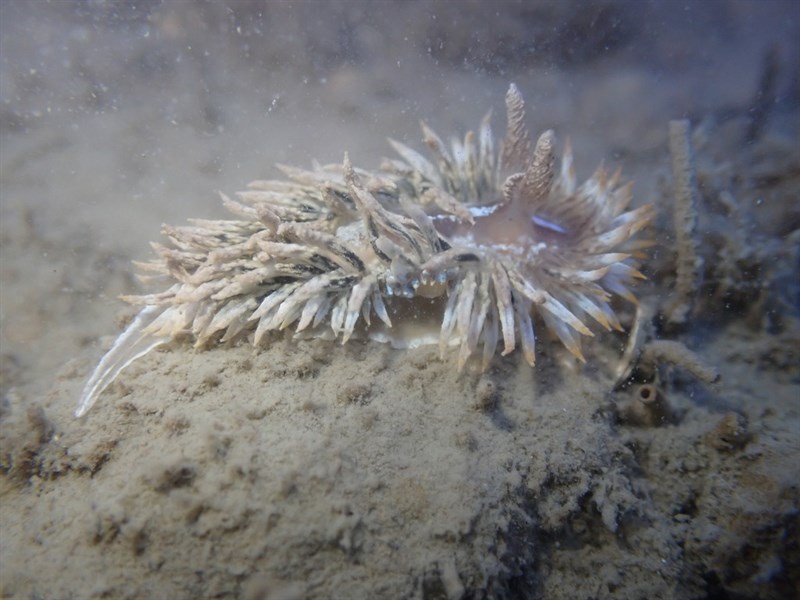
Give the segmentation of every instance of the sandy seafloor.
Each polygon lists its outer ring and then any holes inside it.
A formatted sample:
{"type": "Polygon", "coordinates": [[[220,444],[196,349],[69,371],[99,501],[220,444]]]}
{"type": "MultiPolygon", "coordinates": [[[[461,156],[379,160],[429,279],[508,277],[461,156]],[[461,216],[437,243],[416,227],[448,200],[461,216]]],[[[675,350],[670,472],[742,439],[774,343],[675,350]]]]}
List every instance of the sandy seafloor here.
{"type": "Polygon", "coordinates": [[[677,2],[422,2],[190,3],[0,2],[0,598],[794,598],[800,590],[800,200],[800,57],[800,9],[795,2],[717,0],[677,2]],[[504,128],[503,95],[514,80],[527,100],[530,129],[553,128],[574,147],[579,175],[586,177],[603,158],[635,181],[635,203],[654,202],[659,214],[651,233],[658,242],[637,294],[659,314],[674,286],[676,255],[667,123],[676,118],[691,119],[700,189],[698,240],[703,266],[689,323],[670,329],[657,316],[647,335],[683,343],[722,375],[710,385],[681,368],[662,363],[656,376],[657,403],[643,405],[641,380],[615,392],[612,374],[625,338],[601,334],[587,346],[588,365],[577,365],[542,331],[535,370],[515,354],[457,376],[453,355],[440,361],[436,347],[402,351],[372,342],[335,343],[278,336],[257,351],[244,344],[198,352],[178,342],[129,366],[83,420],[72,415],[87,376],[133,311],[116,296],[141,290],[129,261],[147,259],[162,222],[181,224],[187,217],[225,218],[217,190],[233,193],[254,179],[280,176],[273,163],[339,162],[347,150],[356,165],[376,169],[391,136],[421,149],[418,121],[423,118],[442,134],[464,134],[492,107],[496,132],[504,128]]]}

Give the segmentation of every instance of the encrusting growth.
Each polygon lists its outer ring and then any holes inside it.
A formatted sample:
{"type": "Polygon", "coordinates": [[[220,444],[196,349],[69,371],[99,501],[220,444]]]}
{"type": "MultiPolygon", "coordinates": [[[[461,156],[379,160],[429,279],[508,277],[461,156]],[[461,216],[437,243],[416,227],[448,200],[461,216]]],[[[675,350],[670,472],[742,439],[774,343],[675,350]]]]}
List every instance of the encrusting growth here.
{"type": "Polygon", "coordinates": [[[690,136],[690,124],[688,120],[676,120],[669,123],[669,143],[672,165],[675,196],[673,219],[677,244],[677,277],[675,294],[667,309],[667,316],[670,323],[681,324],[685,323],[692,309],[700,271],[702,267],[702,260],[698,253],[695,233],[697,225],[697,187],[693,153],[690,136]]]}
{"type": "Polygon", "coordinates": [[[663,364],[683,368],[704,383],[709,384],[717,382],[720,377],[719,372],[713,367],[709,365],[697,354],[689,349],[682,343],[670,340],[654,340],[647,343],[643,348],[640,363],[640,369],[649,375],[654,374],[659,364],[663,364]]]}
{"type": "Polygon", "coordinates": [[[631,185],[621,183],[619,170],[610,176],[602,167],[578,186],[568,144],[557,169],[554,132],[541,133],[531,151],[521,94],[512,83],[506,97],[508,129],[497,151],[487,114],[478,131],[446,145],[426,124],[421,125],[430,158],[397,141],[390,142],[400,158],[385,161],[377,173],[354,168],[346,156],[343,165],[315,166],[312,171],[280,166],[287,180],[254,182],[234,200],[223,195],[224,204],[238,220],[190,220],[187,227],[163,227],[169,245],[153,244],[157,259],[136,265],[146,274],[141,278],[165,291],[123,299],[143,308],[94,371],[86,385],[76,415],[83,415],[122,368],[158,345],[186,335],[200,348],[248,337],[257,346],[272,332],[292,326],[297,334],[340,338],[344,344],[356,333],[408,349],[432,341],[430,336],[409,332],[402,322],[433,316],[442,353],[456,346],[458,370],[480,349],[483,369],[487,367],[501,342],[503,356],[520,347],[531,366],[536,359],[534,323],[540,319],[573,355],[582,361],[581,337],[592,336],[591,322],[607,330],[622,328],[611,304],[614,295],[635,302],[630,286],[643,275],[636,268],[649,241],[633,239],[653,218],[651,205],[630,209],[631,185]]]}

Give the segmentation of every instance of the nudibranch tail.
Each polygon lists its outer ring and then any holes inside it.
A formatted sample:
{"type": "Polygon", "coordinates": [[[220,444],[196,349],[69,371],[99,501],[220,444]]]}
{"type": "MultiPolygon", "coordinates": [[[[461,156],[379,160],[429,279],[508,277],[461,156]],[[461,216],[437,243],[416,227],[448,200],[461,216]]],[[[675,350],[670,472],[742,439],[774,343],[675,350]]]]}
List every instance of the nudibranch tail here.
{"type": "Polygon", "coordinates": [[[155,336],[146,331],[164,310],[160,307],[151,305],[142,309],[115,341],[111,349],[105,354],[92,373],[84,387],[75,416],[80,417],[87,413],[92,407],[101,393],[112,383],[123,369],[137,359],[145,355],[155,348],[171,340],[168,336],[155,336]]]}

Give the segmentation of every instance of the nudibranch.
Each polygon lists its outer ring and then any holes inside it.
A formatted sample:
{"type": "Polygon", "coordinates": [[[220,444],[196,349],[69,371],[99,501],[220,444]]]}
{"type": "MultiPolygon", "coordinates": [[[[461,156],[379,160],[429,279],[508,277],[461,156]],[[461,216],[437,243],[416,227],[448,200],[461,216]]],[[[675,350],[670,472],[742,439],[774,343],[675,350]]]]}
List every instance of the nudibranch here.
{"type": "Polygon", "coordinates": [[[534,323],[543,324],[570,353],[582,361],[581,337],[592,336],[591,323],[607,330],[622,328],[612,304],[616,296],[635,302],[631,287],[642,275],[637,267],[649,242],[635,237],[654,217],[652,205],[631,209],[632,185],[621,183],[619,170],[611,176],[602,167],[578,186],[568,143],[557,166],[554,132],[545,130],[532,145],[525,123],[524,102],[513,83],[506,94],[507,131],[496,149],[488,113],[478,131],[446,145],[427,125],[421,124],[430,158],[403,144],[389,140],[399,158],[385,161],[375,173],[354,168],[346,156],[342,165],[315,166],[310,170],[281,167],[285,180],[255,181],[234,200],[222,194],[223,205],[238,218],[233,220],[190,220],[188,226],[162,228],[169,245],[153,244],[157,259],[138,265],[145,283],[158,285],[164,291],[122,298],[142,308],[100,362],[85,385],[76,416],[84,415],[123,368],[152,349],[178,337],[187,337],[200,348],[247,338],[257,347],[272,332],[293,326],[296,335],[332,337],[346,343],[354,334],[408,348],[438,342],[443,356],[453,346],[459,371],[480,347],[485,370],[500,346],[505,356],[519,345],[530,366],[536,361],[534,323]]]}

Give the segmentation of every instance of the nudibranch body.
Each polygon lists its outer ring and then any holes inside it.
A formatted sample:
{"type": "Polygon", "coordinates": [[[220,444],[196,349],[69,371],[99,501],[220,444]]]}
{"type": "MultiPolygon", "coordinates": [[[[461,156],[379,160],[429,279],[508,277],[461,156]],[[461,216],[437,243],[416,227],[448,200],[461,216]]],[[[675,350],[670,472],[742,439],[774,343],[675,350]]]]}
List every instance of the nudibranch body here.
{"type": "Polygon", "coordinates": [[[546,130],[532,146],[525,126],[523,98],[512,83],[506,97],[508,129],[497,150],[487,114],[476,137],[471,131],[448,147],[426,124],[421,125],[431,159],[400,143],[390,142],[400,158],[385,161],[376,173],[353,168],[346,156],[343,165],[316,166],[310,171],[281,166],[287,180],[255,181],[235,201],[223,195],[224,204],[238,220],[190,220],[187,227],[163,227],[170,245],[153,244],[157,259],[139,264],[145,283],[160,284],[165,291],[123,299],[143,308],[98,365],[86,385],[76,414],[81,417],[126,365],[159,345],[187,334],[198,348],[249,337],[254,345],[262,344],[267,333],[293,326],[297,334],[338,337],[344,344],[357,332],[402,348],[438,341],[442,354],[455,345],[459,371],[480,346],[485,369],[501,344],[504,356],[520,345],[528,363],[535,364],[534,320],[541,320],[574,356],[582,360],[581,336],[592,336],[592,322],[607,330],[622,328],[611,304],[614,295],[636,302],[630,287],[641,274],[636,267],[648,242],[634,237],[654,216],[650,204],[630,211],[631,185],[621,185],[619,171],[610,177],[602,168],[578,186],[568,144],[556,169],[554,133],[546,130]],[[429,327],[432,319],[439,334],[432,336],[429,327]]]}

